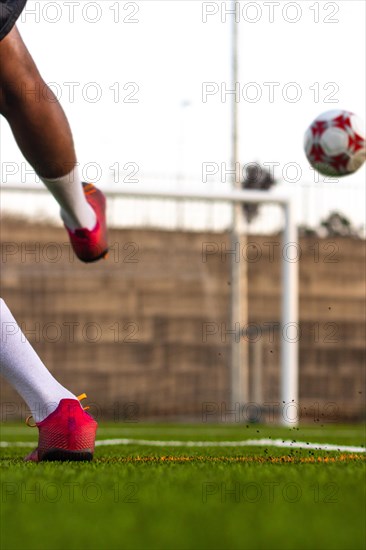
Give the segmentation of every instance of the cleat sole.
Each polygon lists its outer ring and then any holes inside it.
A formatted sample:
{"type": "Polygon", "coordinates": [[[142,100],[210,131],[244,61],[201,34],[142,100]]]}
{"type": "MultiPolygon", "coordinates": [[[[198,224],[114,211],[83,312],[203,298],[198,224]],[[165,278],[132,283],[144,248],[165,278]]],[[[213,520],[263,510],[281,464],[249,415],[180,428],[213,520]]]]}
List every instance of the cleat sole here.
{"type": "Polygon", "coordinates": [[[96,257],[90,259],[80,258],[79,259],[85,263],[93,263],[101,259],[108,259],[109,249],[106,250],[101,253],[101,254],[96,257]]]}
{"type": "Polygon", "coordinates": [[[61,449],[50,449],[45,452],[39,460],[42,461],[91,461],[93,458],[93,453],[91,450],[77,451],[61,449]]]}

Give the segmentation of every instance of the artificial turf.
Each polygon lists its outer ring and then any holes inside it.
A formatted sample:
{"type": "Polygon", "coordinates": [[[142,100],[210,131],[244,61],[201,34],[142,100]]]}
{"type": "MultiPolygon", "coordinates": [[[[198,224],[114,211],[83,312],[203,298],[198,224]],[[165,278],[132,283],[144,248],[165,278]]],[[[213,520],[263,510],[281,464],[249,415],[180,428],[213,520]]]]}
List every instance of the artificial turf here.
{"type": "Polygon", "coordinates": [[[32,448],[18,447],[10,443],[36,441],[36,434],[16,425],[4,424],[1,430],[1,439],[11,444],[1,449],[1,550],[25,548],[51,550],[112,549],[365,549],[365,454],[361,452],[323,451],[306,448],[310,442],[365,446],[364,426],[317,425],[295,428],[249,425],[104,424],[99,428],[99,440],[125,438],[171,441],[234,441],[265,438],[304,441],[305,445],[302,449],[276,448],[269,445],[261,447],[187,447],[136,445],[98,446],[92,463],[23,463],[22,458],[32,448]]]}

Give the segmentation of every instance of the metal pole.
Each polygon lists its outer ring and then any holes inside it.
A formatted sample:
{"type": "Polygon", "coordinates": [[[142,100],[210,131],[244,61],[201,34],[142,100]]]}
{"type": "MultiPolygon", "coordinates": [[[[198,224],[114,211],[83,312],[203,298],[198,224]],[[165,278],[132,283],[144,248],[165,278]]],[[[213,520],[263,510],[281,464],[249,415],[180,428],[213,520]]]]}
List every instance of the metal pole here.
{"type": "Polygon", "coordinates": [[[296,426],[299,418],[298,385],[298,342],[299,338],[298,307],[298,269],[299,255],[297,233],[297,229],[294,217],[294,206],[290,199],[284,206],[285,216],[285,228],[283,234],[283,245],[282,249],[283,259],[282,286],[282,316],[281,339],[281,393],[282,407],[281,424],[286,425],[296,426]]]}
{"type": "MultiPolygon", "coordinates": [[[[230,238],[231,250],[231,293],[230,316],[230,330],[240,329],[238,333],[231,337],[231,383],[230,396],[232,409],[236,411],[248,398],[248,382],[243,363],[245,356],[244,350],[245,342],[242,338],[241,331],[247,324],[246,305],[242,300],[243,290],[243,279],[246,274],[243,270],[247,267],[242,265],[240,230],[240,224],[242,213],[242,205],[237,203],[232,206],[232,226],[230,238]]],[[[231,88],[232,92],[231,99],[231,160],[233,173],[232,180],[232,191],[241,189],[239,156],[238,151],[238,105],[235,91],[237,86],[238,78],[238,26],[235,11],[237,3],[233,0],[232,4],[231,43],[231,88]]]]}
{"type": "Polygon", "coordinates": [[[257,342],[252,343],[251,346],[253,353],[253,364],[252,377],[253,383],[252,388],[253,396],[253,400],[256,404],[259,411],[263,406],[263,341],[261,337],[257,342]]]}

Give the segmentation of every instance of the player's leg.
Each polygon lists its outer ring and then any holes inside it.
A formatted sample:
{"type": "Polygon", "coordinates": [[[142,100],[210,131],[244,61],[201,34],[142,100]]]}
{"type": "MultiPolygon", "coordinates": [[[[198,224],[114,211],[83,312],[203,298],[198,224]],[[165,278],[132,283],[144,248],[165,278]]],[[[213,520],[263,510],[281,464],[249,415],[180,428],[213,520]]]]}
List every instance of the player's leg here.
{"type": "Polygon", "coordinates": [[[101,193],[89,186],[90,195],[86,193],[79,175],[71,130],[64,112],[57,99],[42,78],[16,27],[13,28],[4,39],[0,41],[0,113],[7,119],[21,151],[61,206],[61,216],[69,232],[72,243],[77,254],[83,261],[93,261],[105,255],[107,248],[105,222],[105,200],[101,193]],[[83,230],[83,235],[74,235],[77,230],[83,230]]]}
{"type": "Polygon", "coordinates": [[[0,373],[14,388],[26,402],[40,431],[40,439],[39,448],[32,455],[32,460],[50,458],[50,453],[57,449],[56,458],[61,459],[65,454],[70,453],[76,459],[90,459],[93,453],[96,427],[95,421],[84,412],[76,396],[60,384],[50,373],[25,337],[4,301],[0,298],[0,373]],[[70,419],[74,422],[70,431],[70,419]]]}
{"type": "Polygon", "coordinates": [[[40,177],[51,181],[49,188],[60,204],[69,226],[93,228],[96,222],[95,214],[85,199],[80,180],[78,182],[76,173],[73,178],[69,177],[64,186],[62,181],[52,184],[52,180],[69,175],[76,167],[76,157],[70,127],[61,106],[43,80],[16,27],[0,42],[0,111],[7,119],[21,151],[40,177]]]}
{"type": "Polygon", "coordinates": [[[45,366],[22,332],[4,301],[0,298],[1,341],[0,352],[0,372],[22,397],[27,404],[36,422],[40,422],[56,409],[61,399],[76,399],[75,395],[58,383],[45,366]]]}

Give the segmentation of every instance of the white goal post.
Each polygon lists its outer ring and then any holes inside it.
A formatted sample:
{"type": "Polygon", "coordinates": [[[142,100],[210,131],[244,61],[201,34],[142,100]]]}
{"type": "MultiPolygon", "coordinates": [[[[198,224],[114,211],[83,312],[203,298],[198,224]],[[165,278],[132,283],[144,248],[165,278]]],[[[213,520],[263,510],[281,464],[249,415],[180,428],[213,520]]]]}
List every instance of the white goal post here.
{"type": "MultiPolygon", "coordinates": [[[[107,197],[120,198],[124,197],[139,198],[185,200],[212,202],[226,202],[232,205],[245,203],[276,204],[282,207],[284,214],[284,228],[282,236],[282,251],[290,244],[297,246],[298,239],[294,211],[294,203],[290,197],[269,191],[239,190],[234,189],[229,191],[204,193],[197,190],[177,190],[171,191],[147,188],[132,186],[124,186],[118,190],[106,190],[107,197]]],[[[281,400],[285,405],[280,409],[285,410],[287,405],[293,403],[297,411],[298,407],[298,342],[296,337],[292,342],[289,338],[283,338],[282,327],[292,327],[298,328],[298,302],[299,298],[298,283],[298,259],[288,259],[282,254],[281,335],[281,400]]],[[[231,356],[231,388],[232,405],[236,402],[243,403],[242,399],[235,382],[241,376],[236,376],[232,371],[238,367],[235,360],[235,339],[232,339],[231,356]]],[[[280,420],[283,425],[297,426],[298,417],[288,417],[282,413],[280,420]]],[[[232,306],[241,301],[232,293],[231,298],[232,306]]],[[[233,217],[232,224],[236,223],[233,217]]]]}
{"type": "MultiPolygon", "coordinates": [[[[202,192],[198,190],[183,189],[170,191],[165,188],[153,188],[146,186],[125,185],[120,188],[103,188],[103,192],[110,198],[134,198],[157,199],[181,201],[195,201],[228,203],[233,206],[245,203],[276,204],[282,207],[284,214],[284,228],[282,236],[282,250],[292,244],[297,246],[297,229],[294,214],[294,205],[292,200],[289,196],[281,195],[276,192],[270,191],[239,190],[235,189],[221,192],[202,192]]],[[[281,253],[282,263],[281,333],[281,400],[285,405],[281,408],[285,411],[286,405],[294,403],[295,408],[298,404],[298,344],[297,339],[292,340],[283,337],[282,327],[298,327],[298,261],[285,258],[281,253]]],[[[233,372],[238,368],[236,344],[235,339],[232,339],[231,356],[231,403],[245,404],[243,388],[238,388],[236,381],[240,378],[240,374],[233,372]]],[[[46,189],[42,185],[32,186],[9,184],[1,184],[1,190],[7,192],[18,192],[45,193],[46,189]]],[[[287,418],[283,413],[280,420],[283,425],[296,426],[298,418],[287,418]]],[[[232,291],[231,300],[231,311],[235,308],[234,304],[240,303],[240,299],[232,291]]],[[[233,215],[232,225],[236,222],[233,215]]]]}

